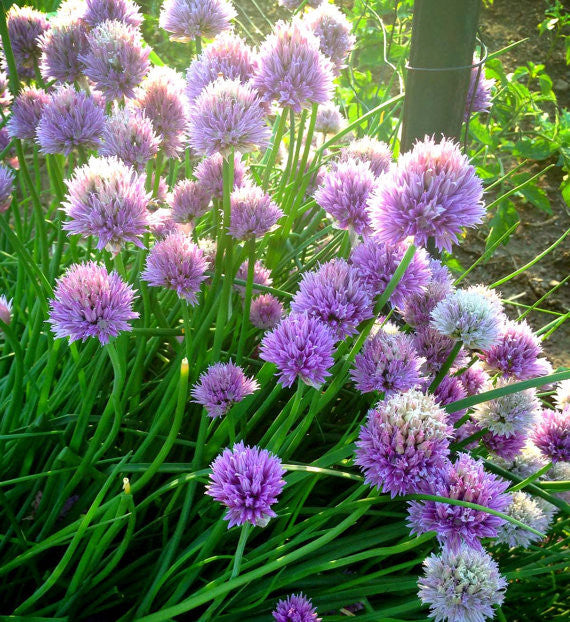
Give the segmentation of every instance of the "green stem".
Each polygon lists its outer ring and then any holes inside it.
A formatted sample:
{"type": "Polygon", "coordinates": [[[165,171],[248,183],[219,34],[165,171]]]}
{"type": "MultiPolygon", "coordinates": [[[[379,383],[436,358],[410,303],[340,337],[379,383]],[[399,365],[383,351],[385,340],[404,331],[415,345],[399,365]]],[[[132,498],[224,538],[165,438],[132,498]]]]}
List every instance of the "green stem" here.
{"type": "Polygon", "coordinates": [[[250,322],[249,317],[250,313],[253,285],[255,262],[255,239],[252,239],[247,242],[247,255],[248,267],[246,284],[244,305],[241,328],[237,352],[236,359],[238,365],[241,361],[245,344],[246,337],[250,322]]]}
{"type": "Polygon", "coordinates": [[[249,523],[245,523],[242,527],[238,543],[234,557],[233,563],[233,567],[230,579],[233,579],[239,575],[242,560],[245,547],[249,533],[251,527],[249,523]]]}
{"type": "Polygon", "coordinates": [[[281,113],[275,134],[272,142],[268,150],[267,160],[265,164],[265,169],[263,177],[262,186],[263,190],[267,190],[271,173],[275,164],[276,159],[279,147],[285,130],[286,118],[285,109],[281,113]]]}
{"type": "Polygon", "coordinates": [[[450,369],[458,354],[463,344],[462,340],[458,340],[454,345],[452,349],[446,359],[429,388],[429,393],[434,393],[438,386],[439,386],[450,369]]]}
{"type": "Polygon", "coordinates": [[[535,473],[531,475],[517,484],[509,488],[507,492],[511,493],[520,490],[524,488],[528,485],[532,483],[546,473],[552,468],[552,462],[549,462],[543,467],[535,473]]]}

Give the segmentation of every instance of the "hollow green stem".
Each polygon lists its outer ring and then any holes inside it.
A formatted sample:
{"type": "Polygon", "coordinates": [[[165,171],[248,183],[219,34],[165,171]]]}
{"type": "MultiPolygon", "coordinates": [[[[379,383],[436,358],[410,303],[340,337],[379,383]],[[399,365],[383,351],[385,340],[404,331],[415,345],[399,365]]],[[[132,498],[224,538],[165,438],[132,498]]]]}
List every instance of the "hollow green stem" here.
{"type": "Polygon", "coordinates": [[[247,241],[247,255],[248,267],[246,284],[244,305],[241,328],[237,352],[236,361],[239,364],[242,358],[248,329],[250,323],[249,319],[251,304],[253,285],[255,262],[255,238],[247,241]]]}
{"type": "Polygon", "coordinates": [[[233,563],[233,567],[230,579],[232,579],[238,576],[240,569],[244,551],[250,529],[250,523],[245,523],[241,529],[240,537],[238,543],[234,557],[233,563]]]}
{"type": "Polygon", "coordinates": [[[462,340],[458,340],[453,347],[429,388],[429,393],[434,393],[438,386],[439,386],[450,369],[458,354],[463,344],[462,340]]]}

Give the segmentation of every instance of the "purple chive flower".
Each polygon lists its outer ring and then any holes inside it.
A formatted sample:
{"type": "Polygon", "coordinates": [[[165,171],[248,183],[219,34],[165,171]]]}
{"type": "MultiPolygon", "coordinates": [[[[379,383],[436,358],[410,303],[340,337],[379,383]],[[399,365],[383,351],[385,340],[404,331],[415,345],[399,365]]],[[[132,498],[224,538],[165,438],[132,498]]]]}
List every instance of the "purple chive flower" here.
{"type": "MultiPolygon", "coordinates": [[[[453,348],[455,340],[440,333],[429,326],[418,328],[414,336],[414,345],[419,355],[425,359],[424,368],[426,374],[436,374],[440,369],[447,359],[453,348]]],[[[454,365],[459,368],[467,361],[465,352],[462,348],[456,357],[454,365]]]]}
{"type": "Polygon", "coordinates": [[[271,613],[275,622],[320,622],[321,618],[317,617],[317,611],[313,606],[311,600],[306,597],[301,593],[297,594],[293,594],[283,600],[279,600],[274,611],[271,613]]]}
{"type": "Polygon", "coordinates": [[[283,216],[283,212],[261,188],[252,184],[247,184],[233,191],[231,198],[231,215],[228,234],[238,240],[254,239],[262,237],[274,228],[278,220],[283,216]]]}
{"type": "Polygon", "coordinates": [[[424,394],[416,390],[410,390],[378,403],[375,408],[368,413],[367,423],[361,428],[356,453],[356,463],[363,470],[366,483],[394,496],[418,492],[423,481],[432,480],[436,474],[445,464],[449,450],[449,440],[452,430],[446,422],[446,414],[436,403],[432,396],[424,394]]]}
{"type": "MultiPolygon", "coordinates": [[[[530,428],[539,412],[540,406],[535,389],[528,389],[493,399],[475,406],[473,417],[482,429],[487,427],[492,433],[510,436],[526,431],[530,428]]],[[[501,382],[496,387],[504,386],[509,383],[501,382]]]]}
{"type": "Polygon", "coordinates": [[[152,123],[155,131],[160,140],[160,145],[168,158],[177,157],[186,145],[186,135],[189,111],[188,101],[185,95],[185,85],[182,76],[168,66],[156,67],[152,68],[147,76],[137,91],[136,100],[132,103],[137,107],[142,108],[152,123]]]}
{"type": "Polygon", "coordinates": [[[160,142],[154,131],[152,123],[140,109],[131,109],[115,107],[111,115],[106,117],[102,135],[102,144],[98,153],[103,156],[116,156],[126,164],[133,167],[138,172],[142,173],[147,162],[157,154],[160,142]]]}
{"type": "Polygon", "coordinates": [[[382,180],[370,201],[370,213],[373,227],[381,240],[394,243],[402,240],[409,236],[414,236],[416,244],[425,246],[430,238],[434,239],[436,247],[451,252],[452,244],[458,243],[458,235],[464,227],[473,227],[481,222],[485,213],[485,208],[482,199],[483,190],[481,180],[476,176],[474,167],[470,165],[467,158],[455,143],[446,139],[436,144],[433,138],[427,137],[423,141],[417,142],[411,151],[401,155],[398,162],[382,180]]]}
{"type": "Polygon", "coordinates": [[[356,334],[358,326],[362,321],[373,317],[372,301],[370,293],[358,276],[356,269],[342,259],[336,259],[321,265],[316,271],[305,273],[291,304],[291,311],[299,313],[305,312],[310,315],[318,318],[328,326],[337,340],[356,334]]]}
{"type": "Polygon", "coordinates": [[[558,383],[554,400],[558,408],[561,409],[570,404],[570,378],[569,380],[565,380],[558,383]]]}
{"type": "Polygon", "coordinates": [[[36,136],[41,152],[50,154],[61,153],[67,156],[73,149],[80,148],[87,150],[98,148],[100,138],[104,125],[104,112],[92,96],[82,91],[77,91],[71,86],[60,86],[51,96],[44,108],[37,126],[36,136]]]}
{"type": "Polygon", "coordinates": [[[183,179],[174,186],[170,200],[173,218],[175,222],[183,224],[192,223],[207,212],[210,202],[211,194],[198,182],[187,179],[183,179]]]}
{"type": "Polygon", "coordinates": [[[431,314],[431,326],[444,335],[463,341],[466,347],[470,349],[487,349],[498,342],[502,317],[488,300],[477,292],[459,289],[450,293],[441,301],[437,304],[431,314]]]}
{"type": "Polygon", "coordinates": [[[336,104],[330,102],[318,107],[315,125],[315,131],[325,134],[336,134],[347,124],[339,108],[336,104]]]}
{"type": "MultiPolygon", "coordinates": [[[[362,244],[355,246],[350,255],[350,261],[356,270],[359,277],[370,289],[374,297],[382,294],[393,276],[408,248],[405,243],[400,243],[394,246],[385,244],[370,236],[364,240],[362,244]]],[[[428,257],[424,249],[417,249],[413,258],[391,296],[389,301],[395,306],[401,306],[409,296],[423,293],[425,285],[429,282],[430,276],[428,257]]]]}
{"type": "Polygon", "coordinates": [[[246,153],[266,145],[271,134],[265,118],[265,110],[256,93],[250,86],[242,84],[237,80],[228,80],[220,78],[203,89],[191,110],[188,129],[190,145],[197,153],[208,156],[218,152],[226,156],[232,149],[246,153]]]}
{"type": "Polygon", "coordinates": [[[194,305],[198,302],[196,294],[200,288],[201,282],[207,278],[205,274],[209,264],[204,257],[204,252],[183,233],[174,233],[154,245],[147,258],[146,265],[141,277],[153,287],[164,287],[175,291],[180,298],[184,298],[188,304],[194,305]]]}
{"type": "Polygon", "coordinates": [[[280,459],[268,451],[257,447],[244,446],[243,442],[239,442],[231,449],[227,448],[211,464],[212,471],[206,493],[214,499],[220,502],[228,508],[224,518],[229,521],[228,528],[247,523],[263,527],[276,514],[272,508],[282,490],[285,483],[282,478],[284,471],[280,459]]]}
{"type": "Polygon", "coordinates": [[[491,90],[495,83],[495,79],[486,79],[484,68],[473,67],[471,71],[469,88],[467,93],[464,117],[464,122],[468,121],[470,114],[480,112],[488,112],[491,106],[492,95],[491,90]]]}
{"type": "MultiPolygon", "coordinates": [[[[533,442],[527,439],[527,442],[518,454],[508,460],[500,457],[494,457],[493,462],[522,479],[529,477],[541,469],[547,464],[547,460],[533,442]]],[[[548,471],[548,479],[552,479],[551,476],[552,471],[548,471]]]]}
{"type": "Polygon", "coordinates": [[[144,176],[140,176],[133,170],[115,157],[105,157],[99,158],[91,157],[87,164],[75,170],[71,179],[67,181],[68,193],[63,209],[71,220],[63,224],[64,229],[74,234],[85,236],[93,235],[98,237],[97,248],[102,249],[107,245],[114,254],[127,242],[131,242],[138,246],[144,247],[139,238],[145,233],[147,224],[147,208],[149,197],[145,190],[144,176]]]}
{"type": "Polygon", "coordinates": [[[483,436],[482,441],[486,448],[495,455],[506,460],[511,460],[520,453],[527,441],[527,437],[526,432],[518,432],[510,436],[496,434],[489,432],[483,436]]]}
{"type": "MultiPolygon", "coordinates": [[[[531,495],[521,491],[515,491],[512,495],[512,501],[505,511],[508,515],[539,531],[544,532],[548,529],[551,518],[542,508],[539,501],[535,500],[531,495]]],[[[497,542],[506,544],[511,547],[516,547],[527,548],[534,542],[540,541],[541,537],[527,530],[509,522],[505,522],[498,530],[497,542]]]]}
{"type": "Polygon", "coordinates": [[[55,80],[59,82],[73,83],[83,77],[84,65],[80,57],[88,50],[87,35],[84,22],[77,20],[67,20],[60,23],[56,21],[49,30],[40,37],[38,41],[42,53],[40,67],[42,77],[47,81],[55,80]]]}
{"type": "MultiPolygon", "coordinates": [[[[217,153],[202,160],[197,166],[194,172],[196,179],[204,191],[214,198],[219,199],[223,197],[223,178],[222,174],[223,158],[221,154],[217,153]]],[[[243,162],[241,160],[241,154],[237,153],[234,156],[234,183],[233,188],[240,188],[248,179],[243,162]]]]}
{"type": "Polygon", "coordinates": [[[311,386],[318,388],[330,374],[328,370],[333,364],[334,337],[326,324],[316,318],[303,313],[293,313],[280,321],[271,332],[266,334],[261,343],[260,358],[276,365],[278,369],[279,382],[286,387],[290,387],[298,379],[311,386]]]}
{"type": "Polygon", "coordinates": [[[150,231],[156,239],[161,240],[166,238],[171,234],[180,232],[179,226],[173,219],[172,210],[167,208],[160,208],[152,212],[148,212],[147,216],[148,226],[150,231]]]}
{"type": "Polygon", "coordinates": [[[258,296],[251,301],[250,314],[250,322],[257,328],[265,330],[274,328],[282,318],[284,311],[283,306],[279,300],[270,294],[263,294],[258,296]]]}
{"type": "Polygon", "coordinates": [[[49,29],[49,24],[44,13],[28,6],[18,6],[13,3],[6,14],[6,19],[9,38],[16,63],[18,76],[22,79],[29,79],[34,77],[34,64],[39,61],[41,53],[38,43],[38,37],[49,29]]]}
{"type": "Polygon", "coordinates": [[[407,295],[401,305],[401,312],[406,322],[412,326],[420,328],[429,325],[431,318],[431,313],[438,303],[453,291],[452,278],[448,269],[438,260],[432,259],[428,261],[431,274],[431,279],[426,286],[424,291],[407,295]]]}
{"type": "Polygon", "coordinates": [[[210,366],[200,377],[198,381],[191,390],[191,394],[196,402],[205,407],[210,417],[214,418],[223,416],[230,410],[233,405],[240,402],[247,396],[255,392],[260,386],[255,379],[247,378],[242,368],[230,362],[228,363],[216,363],[210,366]]]}
{"type": "MultiPolygon", "coordinates": [[[[452,376],[446,375],[434,391],[434,400],[442,407],[457,401],[466,397],[466,392],[458,378],[452,376]]],[[[458,411],[449,415],[449,419],[452,423],[456,423],[465,413],[465,411],[458,411]]]]}
{"type": "Polygon", "coordinates": [[[367,201],[375,185],[375,178],[368,164],[356,161],[339,163],[336,167],[325,175],[322,184],[316,191],[314,197],[318,205],[335,219],[339,228],[351,230],[360,235],[367,235],[371,233],[370,220],[367,209],[367,201]]]}
{"type": "MultiPolygon", "coordinates": [[[[459,549],[462,542],[474,548],[480,548],[480,538],[496,537],[498,528],[504,523],[503,519],[483,511],[434,501],[414,501],[409,503],[409,524],[413,533],[421,534],[430,531],[435,531],[440,542],[448,545],[455,550],[459,549]]],[[[511,496],[505,493],[510,483],[484,471],[483,461],[477,461],[467,454],[461,453],[455,462],[451,464],[434,480],[426,488],[431,494],[452,499],[471,502],[498,511],[503,512],[511,501],[511,496]]]]}
{"type": "Polygon", "coordinates": [[[464,388],[467,396],[472,396],[477,394],[488,384],[490,377],[484,369],[478,365],[473,365],[460,374],[458,377],[464,388]]]}
{"type": "Polygon", "coordinates": [[[95,27],[101,23],[108,20],[117,20],[134,27],[138,27],[142,24],[143,18],[136,3],[132,0],[86,0],[86,6],[83,18],[91,27],[95,27]]]}
{"type": "MultiPolygon", "coordinates": [[[[270,271],[263,265],[261,261],[256,261],[254,267],[253,292],[260,292],[259,288],[254,285],[271,286],[273,281],[270,275],[270,271]]],[[[235,277],[245,281],[247,279],[248,265],[248,261],[244,261],[240,266],[235,277]]],[[[245,296],[245,286],[239,285],[234,285],[234,289],[239,292],[242,297],[245,296]]]]}
{"type": "Polygon", "coordinates": [[[9,89],[9,82],[7,74],[3,71],[0,70],[0,109],[8,109],[13,99],[13,97],[9,89]]]}
{"type": "Polygon", "coordinates": [[[332,63],[335,75],[339,75],[341,71],[346,65],[346,60],[355,43],[355,38],[351,31],[351,24],[344,14],[333,4],[321,3],[319,7],[307,14],[303,20],[314,34],[319,38],[321,51],[332,63]]]}
{"type": "Polygon", "coordinates": [[[210,39],[227,30],[231,27],[231,21],[237,15],[231,3],[227,0],[165,0],[162,6],[159,22],[159,26],[170,33],[170,40],[181,42],[189,42],[198,37],[210,39]]]}
{"type": "Polygon", "coordinates": [[[425,575],[418,580],[419,591],[418,595],[422,602],[430,606],[430,615],[438,622],[482,622],[495,617],[494,607],[503,603],[507,582],[500,574],[498,565],[486,551],[473,549],[463,545],[456,552],[446,546],[439,555],[434,553],[424,561],[425,575]]]}
{"type": "Polygon", "coordinates": [[[570,406],[566,406],[563,410],[557,411],[546,409],[536,423],[532,431],[532,440],[541,453],[553,462],[570,462],[570,406]]]}
{"type": "Polygon", "coordinates": [[[537,357],[542,353],[542,349],[539,338],[525,321],[518,322],[506,321],[501,328],[498,342],[482,353],[482,358],[491,369],[501,371],[504,375],[521,380],[533,378],[539,375],[542,369],[537,357]]]}
{"type": "MultiPolygon", "coordinates": [[[[301,4],[302,4],[303,0],[279,0],[279,4],[287,8],[292,11],[296,10],[301,4]]],[[[308,0],[305,4],[306,7],[316,8],[321,5],[324,0],[308,0]]]]}
{"type": "Polygon", "coordinates": [[[6,324],[10,324],[12,317],[12,312],[13,304],[11,299],[7,299],[7,298],[3,293],[0,297],[0,319],[6,324]]]}
{"type": "Polygon", "coordinates": [[[192,62],[187,71],[186,77],[187,87],[186,92],[190,102],[194,102],[207,85],[217,80],[220,76],[226,79],[235,80],[245,84],[250,80],[257,65],[255,54],[251,47],[240,37],[232,32],[225,32],[219,36],[196,58],[192,62]]]}
{"type": "Polygon", "coordinates": [[[412,338],[404,333],[391,333],[381,329],[377,333],[365,341],[362,351],[356,355],[353,368],[350,372],[351,377],[360,392],[365,393],[376,391],[383,392],[386,399],[396,393],[400,393],[419,386],[422,380],[420,370],[422,360],[418,355],[413,345],[412,338]]]}
{"type": "Polygon", "coordinates": [[[273,33],[269,35],[261,45],[258,60],[259,64],[252,81],[253,85],[259,92],[264,100],[268,102],[276,100],[280,106],[291,108],[297,113],[314,103],[323,104],[329,101],[331,97],[333,76],[331,62],[319,51],[319,40],[300,20],[296,19],[289,23],[281,21],[276,24],[273,33]]]}
{"type": "Polygon", "coordinates": [[[8,210],[11,204],[15,177],[13,172],[11,169],[0,163],[0,213],[8,210]]]}
{"type": "Polygon", "coordinates": [[[392,153],[389,146],[383,142],[371,137],[364,137],[350,143],[341,149],[339,157],[340,162],[354,161],[355,160],[368,163],[374,175],[378,177],[389,170],[392,164],[392,153]]]}
{"type": "Polygon", "coordinates": [[[54,297],[50,302],[50,316],[49,321],[56,338],[69,337],[70,343],[80,339],[84,341],[90,337],[96,337],[103,345],[123,331],[131,331],[128,321],[138,317],[138,313],[133,311],[132,306],[135,295],[131,286],[124,282],[116,272],[109,273],[104,266],[91,262],[83,264],[73,264],[56,283],[54,297]]]}
{"type": "Polygon", "coordinates": [[[108,101],[118,99],[135,97],[135,89],[140,83],[148,72],[150,66],[149,59],[150,48],[142,46],[142,37],[137,29],[120,21],[114,20],[100,23],[88,36],[89,47],[86,53],[79,56],[85,67],[85,74],[103,94],[108,101]]]}

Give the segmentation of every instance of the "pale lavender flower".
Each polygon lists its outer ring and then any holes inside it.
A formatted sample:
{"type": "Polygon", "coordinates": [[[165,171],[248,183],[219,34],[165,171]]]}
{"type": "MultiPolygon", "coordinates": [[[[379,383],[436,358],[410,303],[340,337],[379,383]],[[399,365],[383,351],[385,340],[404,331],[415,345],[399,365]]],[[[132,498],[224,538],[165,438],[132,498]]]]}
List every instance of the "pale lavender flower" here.
{"type": "Polygon", "coordinates": [[[239,80],[229,80],[221,78],[206,86],[195,101],[190,113],[188,130],[191,147],[199,154],[209,156],[217,152],[226,155],[232,150],[246,153],[268,144],[270,133],[265,117],[265,110],[257,94],[250,86],[242,84],[239,80]]]}
{"type": "Polygon", "coordinates": [[[375,178],[368,164],[356,161],[340,163],[333,169],[325,174],[322,184],[315,192],[314,197],[318,205],[334,218],[339,228],[351,230],[360,235],[367,235],[371,233],[370,220],[367,208],[368,199],[375,186],[375,178]]]}
{"type": "Polygon", "coordinates": [[[105,156],[115,156],[139,172],[143,172],[146,163],[157,154],[160,142],[154,130],[152,122],[146,116],[142,110],[115,107],[111,114],[106,117],[102,135],[102,144],[99,150],[99,154],[105,156]]]}
{"type": "Polygon", "coordinates": [[[233,191],[231,195],[231,215],[228,234],[238,240],[254,239],[262,237],[274,228],[278,220],[283,216],[283,212],[263,189],[253,184],[247,184],[233,191]]]}
{"type": "Polygon", "coordinates": [[[71,220],[63,224],[63,228],[72,233],[86,236],[93,235],[98,237],[97,248],[101,249],[107,246],[115,253],[127,242],[131,242],[138,246],[143,247],[140,237],[145,233],[147,226],[147,206],[150,198],[145,189],[144,176],[139,176],[133,169],[114,157],[91,157],[87,164],[75,170],[71,179],[67,181],[68,194],[62,208],[71,220]]]}
{"type": "Polygon", "coordinates": [[[62,0],[58,7],[54,20],[58,24],[62,24],[84,19],[87,7],[85,0],[62,0]]]}
{"type": "Polygon", "coordinates": [[[360,353],[355,356],[354,367],[349,373],[358,390],[364,393],[375,391],[383,392],[385,399],[396,393],[403,393],[409,389],[418,387],[422,381],[420,369],[423,362],[414,348],[412,339],[408,334],[398,332],[394,333],[387,332],[381,328],[377,333],[366,340],[360,353]]]}
{"type": "MultiPolygon", "coordinates": [[[[499,397],[476,405],[473,416],[481,428],[487,428],[494,433],[509,436],[526,431],[531,427],[540,410],[540,404],[535,389],[528,389],[499,397]]],[[[498,382],[497,388],[508,385],[504,382],[498,382]]]]}
{"type": "Polygon", "coordinates": [[[392,152],[387,144],[372,137],[365,136],[348,144],[340,150],[339,161],[343,162],[355,160],[368,163],[375,176],[378,177],[389,170],[392,164],[392,152]]]}
{"type": "MultiPolygon", "coordinates": [[[[419,355],[425,359],[424,369],[427,374],[436,374],[445,362],[450,354],[455,344],[455,340],[440,333],[436,330],[428,325],[417,329],[414,338],[414,345],[419,355]]],[[[465,351],[461,349],[455,359],[454,363],[456,367],[460,367],[467,361],[465,351]]]]}
{"type": "Polygon", "coordinates": [[[470,82],[467,95],[464,116],[464,122],[468,121],[470,114],[480,112],[488,112],[491,106],[492,95],[491,90],[495,83],[495,79],[486,79],[484,67],[475,67],[471,69],[470,82]]]}
{"type": "Polygon", "coordinates": [[[269,520],[277,515],[271,506],[275,504],[285,484],[283,477],[284,471],[280,459],[268,451],[257,447],[244,446],[243,442],[239,442],[231,449],[227,448],[211,464],[212,471],[206,493],[214,499],[220,502],[228,508],[224,518],[229,521],[228,528],[249,523],[255,526],[265,526],[269,520]]]}
{"type": "Polygon", "coordinates": [[[8,109],[13,99],[12,94],[9,89],[9,82],[7,74],[3,71],[0,70],[0,109],[8,109]]]}
{"type": "Polygon", "coordinates": [[[570,379],[559,382],[557,386],[555,395],[554,400],[557,406],[561,409],[570,404],[570,379]]]}
{"type": "Polygon", "coordinates": [[[553,462],[570,462],[570,406],[565,406],[561,411],[548,409],[544,410],[534,426],[531,437],[535,445],[542,453],[546,457],[553,462]]]}
{"type": "MultiPolygon", "coordinates": [[[[355,267],[360,278],[372,292],[374,297],[382,294],[385,290],[408,249],[408,245],[404,243],[393,245],[384,244],[373,237],[368,237],[360,244],[354,247],[350,256],[350,262],[355,267]]],[[[430,278],[428,256],[424,249],[417,249],[410,263],[390,297],[390,302],[395,306],[401,306],[409,296],[422,294],[430,278]]]]}
{"type": "Polygon", "coordinates": [[[439,555],[434,553],[424,561],[425,575],[418,580],[419,591],[418,595],[422,602],[430,606],[430,615],[437,622],[482,622],[495,617],[494,607],[503,603],[507,582],[500,574],[498,565],[486,551],[473,549],[463,545],[456,551],[445,546],[439,555]]]}
{"type": "Polygon", "coordinates": [[[488,383],[490,379],[489,375],[481,366],[476,364],[463,371],[458,377],[460,381],[465,389],[467,396],[473,396],[480,392],[488,383]]]}
{"type": "Polygon", "coordinates": [[[187,179],[183,179],[174,186],[170,199],[171,208],[174,221],[183,224],[192,223],[207,212],[210,202],[211,194],[202,187],[201,183],[187,179]]]}
{"type": "MultiPolygon", "coordinates": [[[[263,265],[261,261],[256,261],[254,265],[253,288],[253,292],[257,292],[262,291],[254,285],[271,286],[273,281],[270,275],[270,271],[263,265]]],[[[240,265],[235,278],[247,281],[248,264],[247,260],[240,265]]],[[[239,285],[234,285],[234,289],[239,292],[242,297],[245,296],[245,286],[239,285]]]]}
{"type": "Polygon", "coordinates": [[[431,481],[440,469],[445,465],[449,449],[449,440],[452,430],[446,422],[446,414],[436,403],[431,395],[426,395],[416,390],[410,390],[378,403],[374,409],[369,412],[366,424],[361,428],[356,452],[356,463],[363,470],[366,483],[394,496],[418,492],[423,481],[431,481]]]}
{"type": "Polygon", "coordinates": [[[170,40],[181,42],[188,42],[198,37],[211,39],[231,27],[231,20],[236,17],[236,13],[231,3],[227,0],[165,0],[160,13],[159,26],[170,33],[170,40]]]}
{"type": "MultiPolygon", "coordinates": [[[[509,516],[539,531],[544,532],[548,529],[550,519],[540,506],[538,502],[534,500],[532,496],[522,491],[515,491],[512,495],[512,501],[505,511],[509,516]]],[[[536,534],[509,522],[506,522],[498,529],[497,542],[506,544],[511,547],[517,547],[528,548],[533,542],[540,541],[541,537],[536,534]]]]}
{"type": "Polygon", "coordinates": [[[335,75],[339,75],[341,71],[346,65],[346,60],[349,53],[353,48],[356,40],[352,32],[351,24],[344,14],[333,4],[326,2],[304,16],[304,21],[313,33],[319,38],[321,51],[333,64],[335,75]]]}
{"type": "Polygon", "coordinates": [[[436,247],[451,252],[452,244],[458,243],[458,235],[464,227],[473,227],[481,222],[485,213],[485,208],[482,199],[483,190],[481,180],[476,176],[474,167],[469,164],[468,159],[454,142],[445,139],[436,144],[433,138],[426,137],[423,141],[416,143],[411,151],[401,155],[397,164],[382,179],[370,201],[370,211],[373,228],[383,241],[395,243],[413,235],[416,244],[425,246],[430,238],[434,240],[436,247]]]}
{"type": "MultiPolygon", "coordinates": [[[[202,160],[197,166],[194,172],[196,178],[202,189],[212,197],[218,199],[222,198],[223,194],[223,177],[222,173],[223,165],[223,157],[219,152],[202,160]]],[[[240,188],[248,179],[243,162],[241,160],[241,154],[237,153],[234,156],[234,181],[233,188],[240,188]]]]}
{"type": "Polygon", "coordinates": [[[509,436],[489,432],[482,437],[482,442],[489,451],[495,455],[506,460],[511,460],[521,452],[527,441],[527,436],[526,431],[522,431],[509,436]]]}
{"type": "Polygon", "coordinates": [[[146,115],[151,121],[155,131],[160,140],[161,147],[168,158],[177,157],[184,148],[187,142],[186,133],[188,121],[189,107],[185,92],[185,85],[183,77],[172,69],[166,66],[155,66],[150,71],[138,90],[133,105],[143,109],[146,115]]]}
{"type": "Polygon", "coordinates": [[[468,349],[487,349],[499,341],[499,333],[503,318],[486,298],[481,296],[478,292],[458,289],[450,293],[440,302],[436,306],[431,313],[431,326],[442,334],[461,340],[468,349]]]}
{"type": "Polygon", "coordinates": [[[179,226],[173,219],[172,210],[167,208],[160,208],[152,212],[148,211],[147,215],[148,227],[150,231],[156,239],[164,239],[171,234],[176,233],[180,231],[179,226]]]}
{"type": "Polygon", "coordinates": [[[333,353],[335,341],[333,336],[327,325],[315,317],[311,317],[304,313],[293,313],[280,321],[280,322],[271,332],[266,334],[261,343],[260,358],[276,365],[278,369],[279,382],[286,387],[290,387],[299,379],[310,386],[318,388],[330,374],[329,369],[333,364],[333,353]]]}
{"type": "Polygon", "coordinates": [[[41,53],[38,43],[38,37],[49,29],[49,24],[44,13],[29,6],[19,6],[13,3],[6,13],[6,20],[10,42],[16,63],[18,76],[22,79],[29,79],[34,77],[34,64],[39,61],[41,53]]]}
{"type": "Polygon", "coordinates": [[[0,163],[0,213],[8,210],[11,204],[14,185],[14,174],[11,169],[0,163]]]}
{"type": "Polygon", "coordinates": [[[357,270],[342,259],[335,259],[321,265],[317,270],[303,274],[298,291],[293,298],[291,305],[291,311],[299,313],[307,313],[311,316],[318,318],[330,328],[334,336],[339,340],[357,333],[358,326],[362,321],[373,317],[373,307],[370,293],[358,276],[357,270]]]}
{"type": "Polygon", "coordinates": [[[103,22],[109,20],[117,20],[134,27],[138,27],[143,23],[143,18],[136,3],[132,0],[86,0],[86,7],[82,17],[88,25],[94,27],[103,22]]]}
{"type": "Polygon", "coordinates": [[[332,91],[332,63],[319,51],[319,40],[300,20],[296,19],[289,23],[281,21],[276,24],[274,30],[261,45],[258,60],[259,64],[252,81],[253,85],[259,92],[264,100],[268,102],[275,100],[282,107],[292,108],[296,113],[314,103],[323,104],[330,100],[332,91]]]}
{"type": "Polygon", "coordinates": [[[148,255],[145,268],[140,277],[155,287],[164,287],[175,291],[179,297],[184,299],[188,304],[195,305],[198,301],[196,294],[199,290],[202,282],[207,278],[205,273],[208,267],[208,263],[202,250],[183,233],[174,233],[154,245],[148,255]]]}
{"type": "Polygon", "coordinates": [[[136,28],[117,20],[103,22],[93,29],[88,36],[88,50],[79,57],[85,66],[85,74],[103,94],[108,101],[124,98],[133,98],[135,94],[135,89],[141,82],[150,68],[149,58],[150,48],[142,46],[142,36],[136,28]]]}
{"type": "Polygon", "coordinates": [[[319,106],[317,113],[315,125],[315,131],[325,134],[336,134],[347,124],[339,108],[336,104],[330,102],[323,105],[319,106]]]}
{"type": "Polygon", "coordinates": [[[220,417],[226,414],[234,404],[241,402],[244,398],[253,393],[260,387],[255,379],[247,377],[242,368],[230,361],[229,363],[216,363],[212,365],[204,372],[200,376],[197,383],[192,387],[191,394],[195,401],[200,404],[206,409],[209,416],[213,418],[220,417]]]}
{"type": "Polygon", "coordinates": [[[79,20],[74,20],[61,23],[54,23],[51,28],[38,39],[39,45],[42,53],[40,67],[42,77],[47,81],[55,80],[59,82],[73,83],[83,77],[84,65],[80,57],[86,53],[88,47],[86,30],[83,22],[79,20]]]}
{"type": "Polygon", "coordinates": [[[257,65],[256,57],[252,48],[240,37],[232,32],[225,32],[219,36],[196,58],[192,62],[187,71],[186,78],[187,86],[186,93],[191,103],[195,101],[206,86],[221,77],[232,80],[237,80],[244,85],[250,80],[257,65]]]}
{"type": "Polygon", "coordinates": [[[74,149],[81,148],[85,150],[95,149],[99,146],[104,124],[104,112],[93,97],[82,91],[77,91],[71,86],[60,86],[50,97],[44,108],[37,126],[36,136],[41,152],[50,154],[61,153],[67,156],[74,149]]]}
{"type": "Polygon", "coordinates": [[[284,311],[282,303],[271,294],[261,294],[251,300],[250,315],[250,322],[257,328],[265,330],[274,328],[283,317],[284,311]]]}
{"type": "Polygon", "coordinates": [[[317,617],[317,611],[313,606],[311,600],[307,598],[303,593],[293,594],[282,600],[279,600],[274,611],[271,613],[275,622],[320,622],[321,618],[317,617]]]}
{"type": "Polygon", "coordinates": [[[69,337],[70,342],[95,337],[103,344],[107,344],[111,337],[116,337],[120,332],[132,330],[128,321],[138,317],[138,313],[133,311],[132,306],[135,295],[131,286],[124,282],[116,272],[109,273],[104,266],[91,262],[83,264],[73,264],[57,282],[54,291],[54,297],[50,302],[50,315],[49,322],[56,337],[69,337]]]}
{"type": "Polygon", "coordinates": [[[6,325],[10,324],[12,317],[13,301],[2,294],[0,297],[0,318],[6,325]]]}
{"type": "MultiPolygon", "coordinates": [[[[429,500],[430,501],[414,501],[409,504],[409,524],[413,533],[421,534],[435,530],[439,541],[456,550],[460,548],[462,542],[474,548],[481,548],[480,538],[496,537],[498,528],[504,523],[503,519],[483,511],[429,500]]],[[[511,501],[511,496],[505,493],[510,483],[484,471],[483,461],[473,459],[469,454],[460,453],[456,461],[445,469],[425,487],[425,491],[438,496],[474,503],[500,512],[504,511],[511,501]]]]}
{"type": "MultiPolygon", "coordinates": [[[[526,443],[519,453],[511,458],[507,459],[500,457],[494,457],[493,462],[502,468],[511,472],[520,478],[525,479],[533,475],[547,464],[547,460],[533,442],[527,439],[526,443]]],[[[550,478],[550,471],[547,476],[550,478]]]]}

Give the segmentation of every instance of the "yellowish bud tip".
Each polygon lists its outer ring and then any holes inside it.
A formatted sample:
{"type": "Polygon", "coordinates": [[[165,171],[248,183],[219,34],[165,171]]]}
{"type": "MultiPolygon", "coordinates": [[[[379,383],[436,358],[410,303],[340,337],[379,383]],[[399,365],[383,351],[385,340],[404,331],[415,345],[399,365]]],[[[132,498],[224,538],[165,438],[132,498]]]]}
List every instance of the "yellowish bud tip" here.
{"type": "Polygon", "coordinates": [[[186,374],[188,373],[189,367],[188,360],[186,357],[182,359],[181,366],[181,373],[186,374]]]}
{"type": "Polygon", "coordinates": [[[130,482],[128,478],[126,477],[124,478],[123,479],[123,489],[126,494],[130,494],[131,490],[130,482]]]}

